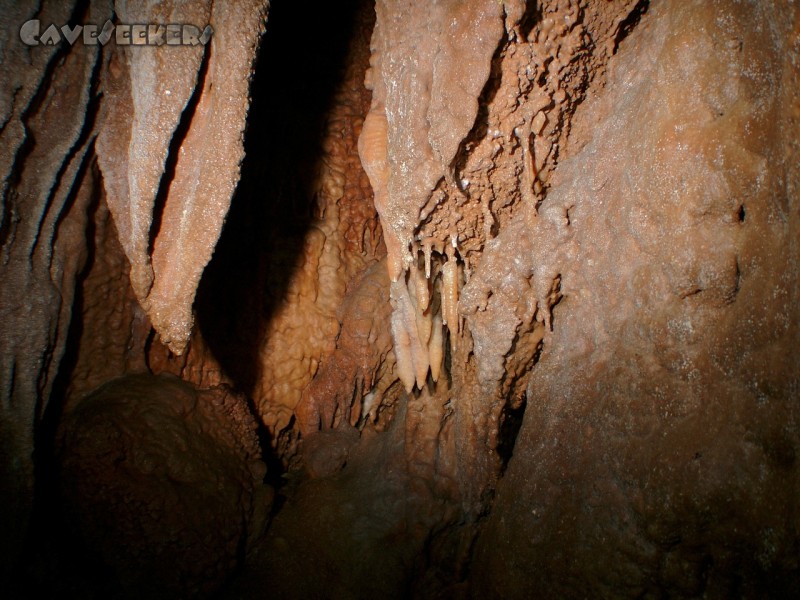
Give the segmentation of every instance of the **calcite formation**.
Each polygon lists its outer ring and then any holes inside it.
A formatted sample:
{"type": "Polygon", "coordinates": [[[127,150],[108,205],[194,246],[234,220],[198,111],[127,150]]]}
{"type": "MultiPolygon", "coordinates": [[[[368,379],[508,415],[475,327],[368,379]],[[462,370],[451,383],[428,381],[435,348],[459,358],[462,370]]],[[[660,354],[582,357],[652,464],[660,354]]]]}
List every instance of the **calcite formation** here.
{"type": "MultiPolygon", "coordinates": [[[[386,241],[390,277],[394,283],[400,279],[418,281],[417,272],[424,268],[425,278],[432,279],[431,261],[440,262],[442,292],[441,317],[454,344],[461,330],[456,305],[461,284],[459,270],[470,271],[484,247],[516,204],[536,205],[558,152],[558,139],[568,133],[567,119],[590,79],[598,75],[614,48],[614,41],[635,3],[623,2],[612,5],[546,2],[540,8],[542,19],[536,24],[525,2],[430,3],[421,8],[409,2],[386,2],[376,3],[377,23],[373,34],[371,66],[365,81],[374,94],[359,143],[360,156],[371,182],[386,241]],[[511,179],[515,189],[501,189],[511,179]]],[[[428,367],[427,342],[417,342],[420,336],[405,302],[404,282],[394,286],[395,317],[393,327],[396,345],[404,348],[397,360],[407,388],[422,388],[428,367]]]]}
{"type": "MultiPolygon", "coordinates": [[[[424,268],[426,281],[431,278],[431,254],[434,249],[442,256],[447,249],[448,264],[444,265],[442,277],[447,291],[443,296],[443,324],[450,317],[449,330],[458,332],[453,293],[457,274],[457,231],[441,232],[438,237],[417,235],[422,210],[429,202],[434,189],[445,181],[454,184],[456,155],[478,112],[478,98],[490,73],[493,55],[503,33],[502,4],[494,1],[474,2],[463,5],[451,2],[431,3],[422,8],[405,1],[376,3],[377,22],[373,33],[371,64],[366,86],[373,91],[372,102],[359,143],[359,153],[373,189],[375,206],[381,218],[387,250],[387,263],[392,284],[393,319],[392,327],[400,375],[407,390],[423,387],[430,367],[430,308],[424,298],[429,296],[428,283],[416,275],[419,269],[424,268]],[[415,286],[416,307],[412,307],[407,285],[415,286]],[[417,254],[424,248],[424,267],[419,267],[417,254]],[[423,330],[418,329],[416,314],[421,313],[423,330]]],[[[460,187],[453,185],[450,193],[461,193],[460,187]]],[[[441,356],[444,348],[435,348],[434,356],[441,356]]]]}
{"type": "MultiPolygon", "coordinates": [[[[479,542],[473,578],[477,597],[647,596],[787,596],[797,587],[796,453],[798,446],[797,390],[800,359],[794,349],[798,340],[798,290],[796,274],[797,228],[798,120],[789,106],[797,99],[798,66],[787,58],[799,23],[796,11],[788,21],[777,4],[698,3],[656,3],[613,62],[606,87],[574,120],[578,152],[559,164],[538,215],[524,214],[499,236],[472,280],[469,310],[498,310],[486,297],[530,283],[533,292],[546,290],[557,277],[561,301],[552,310],[552,330],[529,380],[526,418],[491,516],[479,542]],[[490,268],[512,254],[519,260],[504,272],[490,268]]],[[[485,328],[474,336],[488,345],[494,334],[485,328]]]]}
{"type": "MultiPolygon", "coordinates": [[[[468,283],[477,267],[498,273],[514,268],[510,258],[482,260],[485,251],[519,212],[536,213],[569,134],[571,117],[591,84],[602,84],[606,64],[640,9],[635,2],[604,3],[545,2],[533,7],[523,2],[412,5],[402,2],[377,2],[368,85],[374,92],[359,144],[361,158],[371,183],[386,242],[393,310],[392,328],[399,375],[407,391],[424,389],[429,371],[437,379],[447,348],[458,366],[452,378],[459,395],[456,416],[462,482],[475,510],[480,511],[478,499],[500,469],[494,452],[501,413],[506,407],[519,404],[529,369],[550,323],[550,307],[559,300],[557,273],[542,274],[535,290],[528,283],[495,289],[496,297],[479,301],[501,305],[486,318],[471,309],[475,286],[468,283]],[[432,321],[446,325],[448,336],[440,336],[432,321]],[[466,283],[467,302],[459,302],[466,283]]],[[[549,236],[530,242],[524,231],[516,231],[520,244],[548,244],[549,236]]]]}
{"type": "Polygon", "coordinates": [[[385,262],[375,264],[362,275],[356,287],[347,297],[342,308],[342,325],[335,350],[321,368],[312,382],[305,390],[296,411],[301,432],[306,436],[322,428],[328,429],[341,422],[356,425],[362,415],[362,398],[372,395],[365,403],[363,413],[367,416],[381,404],[380,391],[375,388],[382,371],[393,368],[395,362],[390,355],[392,351],[392,340],[386,325],[391,313],[389,299],[388,281],[385,262]]]}
{"type": "MultiPolygon", "coordinates": [[[[45,572],[76,586],[81,597],[167,592],[173,596],[264,597],[789,597],[798,588],[797,512],[800,266],[798,239],[800,9],[792,2],[643,0],[349,0],[317,6],[274,2],[263,44],[266,0],[138,3],[119,1],[112,4],[118,21],[184,21],[215,28],[208,46],[188,48],[20,47],[15,32],[0,27],[2,203],[0,207],[0,377],[4,505],[9,507],[0,541],[10,552],[20,546],[32,504],[35,453],[39,499],[30,541],[18,579],[45,572]],[[48,528],[62,509],[78,526],[77,537],[112,568],[98,580],[73,572],[48,528]],[[63,507],[53,500],[50,446],[58,424],[63,507]],[[280,499],[270,503],[263,460],[280,499]],[[234,565],[242,567],[231,587],[219,588],[234,565]],[[263,536],[264,510],[274,517],[263,536]]],[[[110,2],[67,5],[16,3],[11,20],[100,21],[112,17],[110,2]]]]}
{"type": "Polygon", "coordinates": [[[223,386],[201,391],[173,376],[139,375],[113,380],[76,403],[65,416],[60,429],[58,453],[60,488],[69,525],[90,551],[85,558],[90,561],[96,552],[120,589],[110,589],[109,595],[171,597],[205,597],[217,590],[235,568],[243,550],[263,532],[272,492],[262,483],[266,472],[255,430],[257,425],[242,398],[223,386]]]}
{"type": "Polygon", "coordinates": [[[185,350],[193,323],[192,307],[199,280],[216,244],[239,177],[239,166],[243,158],[243,132],[249,101],[249,79],[268,8],[268,0],[166,2],[157,7],[122,1],[115,3],[116,13],[123,23],[159,22],[196,24],[213,27],[213,51],[202,45],[173,47],[167,52],[159,46],[119,46],[110,58],[103,85],[106,98],[97,143],[98,160],[104,175],[109,208],[114,216],[121,242],[131,265],[130,277],[133,288],[163,342],[179,355],[185,350]]]}
{"type": "Polygon", "coordinates": [[[295,409],[336,348],[346,295],[353,293],[363,272],[384,254],[381,230],[369,192],[369,181],[360,166],[356,145],[370,97],[362,82],[369,58],[368,41],[375,15],[368,4],[351,3],[323,7],[306,27],[303,44],[298,44],[295,23],[306,18],[302,5],[272,7],[273,36],[266,35],[253,93],[253,116],[248,127],[248,145],[252,147],[243,166],[243,179],[230,216],[230,237],[223,236],[198,297],[199,327],[227,374],[252,396],[256,411],[270,432],[271,440],[284,456],[296,451],[295,409]],[[304,69],[286,60],[287,47],[304,69]],[[281,81],[282,94],[275,91],[275,81],[281,81]],[[344,24],[332,29],[331,20],[344,24]]]}

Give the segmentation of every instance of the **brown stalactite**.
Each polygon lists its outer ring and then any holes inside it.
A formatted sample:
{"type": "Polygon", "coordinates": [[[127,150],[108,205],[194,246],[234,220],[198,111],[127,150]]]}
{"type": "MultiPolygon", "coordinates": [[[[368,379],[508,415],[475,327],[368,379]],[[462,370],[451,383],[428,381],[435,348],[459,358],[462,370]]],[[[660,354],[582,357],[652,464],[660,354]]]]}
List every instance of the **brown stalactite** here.
{"type": "MultiPolygon", "coordinates": [[[[192,306],[200,277],[214,250],[239,177],[239,166],[243,158],[243,133],[249,102],[249,80],[268,8],[268,0],[242,0],[235,2],[197,1],[159,7],[168,22],[209,24],[215,29],[210,46],[176,47],[165,53],[161,47],[118,47],[109,64],[104,114],[97,146],[99,162],[103,170],[109,207],[116,221],[122,245],[130,261],[132,287],[164,343],[179,355],[185,350],[193,324],[192,306]],[[170,180],[164,181],[168,159],[174,162],[170,180]],[[159,216],[154,214],[160,194],[165,194],[159,216]],[[167,156],[175,136],[180,146],[167,156]],[[184,116],[188,121],[185,131],[179,127],[184,116]]],[[[125,22],[146,22],[152,8],[134,9],[125,2],[118,2],[117,15],[125,22]]]]}
{"type": "MultiPolygon", "coordinates": [[[[570,118],[592,80],[600,82],[621,22],[632,12],[635,2],[579,4],[553,1],[539,5],[540,20],[528,28],[523,21],[531,10],[524,2],[451,4],[417,6],[406,2],[378,2],[368,86],[373,90],[372,106],[360,142],[360,154],[371,182],[386,238],[390,277],[395,282],[393,327],[399,371],[407,390],[423,388],[422,369],[429,366],[428,346],[418,343],[415,310],[407,310],[404,270],[415,280],[418,253],[424,253],[428,273],[431,250],[441,270],[442,321],[447,325],[451,350],[465,369],[456,368],[457,418],[460,469],[466,502],[476,513],[500,466],[496,456],[484,457],[486,446],[493,454],[499,416],[509,397],[524,394],[525,377],[550,320],[549,307],[558,300],[556,272],[537,279],[543,289],[531,290],[527,278],[500,292],[491,304],[504,303],[505,309],[478,315],[467,309],[459,315],[458,304],[462,286],[482,260],[484,249],[516,212],[535,211],[569,130],[570,118]],[[466,317],[477,352],[460,347],[462,315],[466,317]],[[535,297],[521,307],[518,300],[531,295],[535,297]],[[477,368],[478,380],[466,375],[477,368]],[[507,358],[513,346],[522,350],[507,358]],[[537,316],[543,325],[533,325],[537,316]]],[[[519,244],[528,244],[526,230],[518,230],[519,244]]],[[[504,264],[486,267],[495,278],[504,264]]],[[[464,291],[474,296],[474,285],[464,291]]]]}
{"type": "Polygon", "coordinates": [[[9,5],[0,37],[0,470],[3,553],[18,554],[39,484],[38,519],[25,571],[6,560],[0,574],[23,580],[41,572],[58,574],[39,589],[137,597],[169,589],[171,595],[237,597],[504,597],[783,596],[797,587],[798,390],[800,323],[800,187],[800,9],[778,1],[597,0],[349,0],[316,8],[257,0],[141,3],[118,1],[9,5]],[[20,22],[105,22],[113,10],[118,22],[173,21],[215,27],[207,47],[167,48],[69,45],[26,47],[17,41],[20,22]],[[45,532],[63,508],[77,527],[45,532]],[[94,552],[111,569],[95,579],[94,552]],[[77,539],[92,552],[64,552],[77,539]],[[59,474],[49,453],[57,439],[59,474]]]}

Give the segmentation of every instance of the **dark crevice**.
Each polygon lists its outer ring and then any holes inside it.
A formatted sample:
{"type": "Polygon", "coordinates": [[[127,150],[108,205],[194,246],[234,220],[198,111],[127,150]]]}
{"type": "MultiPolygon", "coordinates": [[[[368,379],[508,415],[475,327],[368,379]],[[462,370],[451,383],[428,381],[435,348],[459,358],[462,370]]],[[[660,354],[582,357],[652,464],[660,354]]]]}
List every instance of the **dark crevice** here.
{"type": "MultiPolygon", "coordinates": [[[[6,185],[6,196],[3,200],[4,209],[4,218],[0,225],[0,247],[4,246],[9,239],[13,226],[12,219],[6,219],[5,215],[13,211],[13,203],[8,200],[16,200],[16,191],[22,180],[22,176],[25,171],[25,163],[36,147],[36,141],[27,123],[37,115],[50,91],[56,71],[61,66],[70,49],[70,45],[62,43],[55,48],[43,71],[38,87],[25,108],[21,112],[19,119],[25,132],[22,142],[18,148],[12,161],[6,185]]],[[[88,0],[84,0],[77,4],[69,23],[72,26],[80,20],[88,8],[88,0]]]]}
{"type": "Polygon", "coordinates": [[[501,460],[501,475],[504,473],[511,458],[512,457],[517,438],[521,428],[527,404],[527,396],[524,396],[517,406],[512,406],[509,402],[504,408],[501,415],[498,437],[498,441],[497,452],[501,460]]]}
{"type": "Polygon", "coordinates": [[[94,159],[94,131],[96,119],[99,109],[100,96],[96,94],[98,82],[100,66],[102,62],[99,55],[91,78],[90,91],[90,97],[85,114],[83,127],[77,140],[68,153],[58,172],[52,189],[47,200],[43,217],[39,224],[36,239],[31,252],[31,257],[35,254],[53,201],[65,175],[74,159],[80,156],[80,161],[69,190],[55,220],[51,239],[47,239],[48,245],[57,237],[59,228],[65,218],[69,215],[77,197],[89,166],[94,159]]]}
{"type": "Polygon", "coordinates": [[[10,246],[15,237],[16,227],[20,220],[16,207],[18,192],[14,189],[9,189],[3,202],[3,208],[2,219],[0,219],[0,249],[10,246]]]}
{"type": "MultiPolygon", "coordinates": [[[[256,432],[259,442],[261,450],[261,460],[267,465],[267,471],[263,483],[272,486],[277,493],[280,488],[285,482],[283,475],[285,471],[279,456],[272,450],[272,438],[267,428],[258,417],[258,411],[252,398],[247,397],[247,407],[257,424],[256,432]]],[[[273,504],[273,513],[278,509],[275,504],[279,504],[276,493],[275,503],[273,504]]]]}
{"type": "Polygon", "coordinates": [[[356,23],[359,0],[321,4],[312,11],[300,2],[275,2],[271,7],[251,86],[252,99],[245,135],[245,154],[239,183],[219,241],[199,285],[195,305],[197,326],[208,347],[237,388],[252,396],[260,374],[260,346],[271,318],[284,302],[291,278],[303,259],[303,246],[315,213],[314,180],[323,152],[322,144],[327,118],[346,67],[345,61],[356,23]],[[297,23],[303,23],[303,42],[298,44],[297,23]]]}
{"type": "Polygon", "coordinates": [[[532,0],[528,0],[526,4],[526,9],[519,23],[519,31],[524,41],[529,42],[528,37],[534,26],[542,20],[542,12],[538,2],[532,0]]]}
{"type": "MultiPolygon", "coordinates": [[[[59,230],[64,220],[70,215],[76,201],[85,177],[96,160],[94,148],[94,135],[87,142],[80,165],[73,180],[72,186],[64,202],[56,219],[53,232],[53,240],[57,239],[59,230]]],[[[90,109],[87,113],[87,130],[90,136],[93,128],[96,115],[97,114],[99,98],[95,98],[90,105],[90,109]]]]}
{"type": "Polygon", "coordinates": [[[735,258],[735,283],[734,288],[730,295],[729,299],[729,303],[734,302],[740,291],[741,287],[741,271],[739,258],[737,255],[735,258]]]}
{"type": "Polygon", "coordinates": [[[615,55],[620,45],[635,28],[639,23],[642,17],[646,13],[649,8],[650,0],[640,0],[624,20],[620,23],[614,40],[613,53],[615,55]]]}

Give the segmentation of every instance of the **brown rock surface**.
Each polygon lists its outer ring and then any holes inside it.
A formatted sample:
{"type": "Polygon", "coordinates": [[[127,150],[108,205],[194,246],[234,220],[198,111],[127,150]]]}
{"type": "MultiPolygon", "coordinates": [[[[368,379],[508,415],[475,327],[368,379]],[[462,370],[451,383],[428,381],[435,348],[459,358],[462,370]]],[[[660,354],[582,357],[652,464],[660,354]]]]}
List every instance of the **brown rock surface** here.
{"type": "Polygon", "coordinates": [[[192,306],[198,283],[217,241],[239,177],[239,165],[243,158],[243,132],[249,101],[249,80],[268,6],[268,0],[241,0],[215,3],[209,0],[141,6],[120,1],[115,8],[123,23],[156,22],[187,23],[215,28],[210,45],[162,48],[158,46],[118,46],[109,63],[104,84],[105,98],[97,145],[99,163],[103,171],[109,206],[116,221],[121,243],[130,261],[132,287],[163,341],[177,354],[184,352],[193,324],[192,306]]]}
{"type": "Polygon", "coordinates": [[[144,372],[146,368],[145,345],[151,330],[151,326],[132,289],[129,277],[129,264],[119,242],[115,225],[105,202],[103,191],[99,190],[88,232],[94,238],[89,240],[87,251],[88,258],[85,270],[81,275],[73,309],[73,330],[62,369],[70,368],[70,375],[64,395],[64,403],[68,406],[72,400],[79,399],[106,382],[131,372],[144,372]]]}
{"type": "Polygon", "coordinates": [[[364,273],[344,300],[341,319],[342,325],[334,351],[305,390],[295,411],[301,433],[306,436],[322,428],[330,428],[340,422],[356,424],[362,413],[362,398],[372,395],[366,413],[380,405],[379,390],[374,389],[382,372],[387,379],[394,380],[388,373],[394,370],[394,360],[390,355],[392,347],[390,332],[386,325],[390,316],[389,287],[385,261],[375,264],[364,273]]]}
{"type": "MultiPolygon", "coordinates": [[[[91,129],[96,97],[96,77],[100,56],[97,48],[79,46],[69,51],[53,46],[26,47],[19,40],[19,25],[36,15],[43,21],[68,22],[75,9],[75,3],[3,3],[3,22],[0,26],[0,253],[0,505],[4,506],[0,527],[0,584],[17,571],[23,539],[28,527],[34,487],[34,427],[39,424],[48,405],[67,338],[77,277],[85,260],[85,230],[95,182],[91,149],[94,137],[91,129]]],[[[109,14],[106,6],[90,6],[86,18],[102,22],[109,14]]]]}
{"type": "MultiPolygon", "coordinates": [[[[538,4],[519,2],[430,5],[420,6],[402,2],[378,2],[368,86],[373,88],[372,106],[360,141],[362,161],[370,178],[386,239],[393,305],[392,327],[399,374],[407,390],[423,389],[431,357],[450,356],[450,394],[454,408],[457,469],[467,507],[476,514],[482,510],[483,498],[502,468],[496,450],[503,410],[522,405],[527,375],[540,345],[550,313],[538,310],[525,280],[522,287],[503,289],[492,303],[506,293],[513,299],[487,316],[471,311],[470,298],[458,313],[460,290],[482,263],[484,250],[520,210],[536,211],[567,136],[572,115],[591,85],[601,85],[606,66],[628,22],[639,13],[634,2],[578,2],[555,1],[538,4]],[[428,338],[428,321],[440,318],[450,335],[434,346],[428,338]],[[418,291],[425,280],[438,303],[426,308],[418,291]],[[468,32],[480,22],[480,33],[468,32]],[[469,53],[458,49],[469,44],[469,53]]],[[[538,304],[555,303],[558,291],[549,287],[535,291],[538,304]]],[[[496,275],[512,266],[503,260],[483,268],[496,275]]]]}
{"type": "Polygon", "coordinates": [[[257,426],[242,397],[223,387],[200,391],[174,377],[142,375],[122,378],[109,382],[73,406],[64,417],[59,434],[59,478],[67,522],[90,551],[98,554],[120,587],[111,591],[124,597],[206,597],[220,587],[234,569],[244,549],[262,533],[269,510],[270,490],[262,484],[266,471],[255,430],[257,426]]]}
{"type": "Polygon", "coordinates": [[[451,2],[417,4],[404,0],[379,0],[376,4],[377,22],[373,33],[371,65],[366,84],[373,92],[372,105],[366,122],[361,154],[375,193],[375,200],[387,241],[389,273],[393,281],[398,279],[402,270],[408,269],[417,253],[411,251],[421,211],[439,181],[453,179],[454,159],[460,143],[470,130],[478,110],[478,98],[489,76],[492,56],[503,33],[502,4],[491,0],[483,0],[462,4],[451,2]]]}
{"type": "Polygon", "coordinates": [[[242,178],[225,230],[198,292],[197,319],[202,335],[227,376],[253,398],[255,410],[268,429],[273,443],[285,457],[297,451],[294,411],[302,395],[336,348],[345,295],[364,271],[384,254],[381,231],[366,175],[361,168],[356,145],[370,98],[362,83],[369,59],[368,43],[375,15],[369,3],[351,1],[321,6],[312,19],[300,3],[274,7],[271,12],[272,34],[266,36],[254,83],[252,113],[247,132],[247,157],[242,167],[242,178]],[[304,42],[298,45],[297,22],[305,20],[304,42]],[[282,93],[276,93],[275,82],[280,82],[282,93]]]}
{"type": "Polygon", "coordinates": [[[486,290],[515,289],[507,280],[531,278],[533,290],[547,290],[557,280],[562,299],[552,311],[552,327],[528,385],[528,406],[519,439],[477,550],[472,579],[475,597],[639,597],[662,593],[674,597],[785,597],[798,587],[797,522],[798,376],[798,307],[797,118],[787,108],[797,101],[797,64],[792,64],[789,42],[797,33],[797,11],[787,14],[776,4],[656,2],[613,62],[608,85],[576,118],[585,146],[559,166],[538,217],[527,214],[501,235],[490,252],[501,263],[513,256],[522,262],[499,277],[480,269],[469,285],[486,290]]]}

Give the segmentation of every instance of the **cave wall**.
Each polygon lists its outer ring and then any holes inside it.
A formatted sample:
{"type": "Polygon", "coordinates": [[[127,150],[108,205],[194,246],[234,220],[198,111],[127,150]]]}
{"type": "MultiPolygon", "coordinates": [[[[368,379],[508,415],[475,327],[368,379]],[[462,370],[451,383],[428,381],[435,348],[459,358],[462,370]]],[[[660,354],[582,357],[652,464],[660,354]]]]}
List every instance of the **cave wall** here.
{"type": "MultiPolygon", "coordinates": [[[[784,20],[779,5],[708,3],[655,3],[612,62],[607,86],[577,114],[573,126],[591,128],[577,152],[557,167],[552,189],[535,216],[518,225],[545,242],[531,246],[525,273],[558,272],[563,300],[553,309],[553,326],[528,384],[528,407],[515,449],[478,547],[473,574],[477,597],[637,596],[663,594],[673,597],[788,597],[797,592],[797,522],[798,358],[797,202],[796,191],[798,123],[796,111],[797,65],[785,60],[798,21],[784,20]]],[[[519,255],[520,230],[510,229],[491,252],[519,255]]],[[[477,276],[507,287],[509,283],[479,269],[477,276]]]]}
{"type": "MultiPolygon", "coordinates": [[[[0,274],[0,360],[2,367],[0,378],[0,462],[0,500],[4,508],[0,537],[3,580],[15,572],[27,532],[33,500],[35,427],[43,417],[66,344],[77,278],[86,259],[87,213],[95,198],[98,178],[92,149],[96,133],[93,129],[100,55],[97,47],[80,47],[68,52],[62,47],[40,47],[37,52],[20,44],[17,29],[4,25],[0,42],[2,88],[0,94],[2,165],[2,203],[0,207],[0,238],[3,247],[0,274]]],[[[52,3],[42,7],[33,2],[3,3],[4,23],[19,25],[38,14],[44,20],[68,22],[76,12],[76,2],[52,3]]],[[[101,22],[110,16],[109,7],[100,2],[90,8],[87,17],[101,22]]]]}
{"type": "Polygon", "coordinates": [[[2,499],[5,510],[2,528],[3,581],[12,575],[27,554],[25,542],[34,500],[35,470],[41,471],[52,443],[48,412],[56,419],[66,395],[84,392],[107,377],[143,368],[144,344],[153,321],[177,351],[188,335],[195,288],[217,238],[238,176],[251,66],[265,19],[266,3],[223,3],[199,2],[161,5],[160,18],[213,24],[219,51],[213,59],[201,47],[173,49],[171,65],[156,64],[160,47],[136,48],[99,44],[67,43],[23,45],[19,28],[32,18],[48,25],[102,24],[116,17],[136,21],[156,14],[125,3],[89,2],[3,3],[2,52],[2,210],[0,220],[3,259],[1,276],[2,370],[2,499]],[[162,192],[156,222],[167,222],[156,257],[156,279],[151,278],[150,237],[159,238],[150,227],[167,156],[157,148],[168,148],[190,95],[193,99],[194,127],[180,131],[183,159],[179,168],[173,151],[169,183],[176,187],[162,192]],[[82,317],[100,314],[118,335],[99,329],[87,331],[82,317]],[[148,316],[129,303],[121,313],[116,309],[131,288],[148,316]],[[109,229],[116,234],[128,258],[122,261],[108,235],[109,229]],[[93,332],[95,354],[81,358],[76,347],[90,347],[93,332]],[[115,225],[107,223],[106,206],[115,214],[115,225]],[[158,89],[152,88],[156,71],[162,74],[158,89]],[[100,366],[110,348],[115,358],[100,366]],[[143,187],[129,192],[128,179],[143,187]],[[227,188],[217,179],[227,172],[227,188]],[[106,246],[113,250],[110,256],[101,255],[106,246]],[[130,273],[130,287],[122,279],[130,273]],[[200,228],[209,235],[195,235],[200,228]]]}
{"type": "MultiPolygon", "coordinates": [[[[198,398],[227,397],[238,423],[254,417],[280,503],[264,537],[248,534],[245,570],[231,595],[246,598],[266,587],[294,594],[528,597],[673,595],[679,597],[784,594],[798,587],[796,518],[798,357],[798,77],[800,14],[794,4],[760,2],[525,0],[421,3],[399,0],[329,3],[312,16],[298,3],[197,1],[161,5],[162,19],[211,23],[216,31],[209,47],[172,49],[70,46],[22,48],[13,29],[2,28],[3,110],[2,299],[2,439],[5,555],[21,548],[34,498],[34,451],[47,452],[62,410],[68,423],[99,385],[128,373],[174,374],[200,390],[198,398]]],[[[154,9],[122,2],[9,7],[9,24],[37,15],[44,21],[149,20],[154,9]]],[[[210,551],[227,563],[205,593],[218,589],[237,561],[221,546],[210,551]]],[[[239,428],[247,462],[257,453],[249,422],[239,428]]],[[[65,446],[61,460],[80,476],[84,457],[65,446]]],[[[143,419],[132,443],[147,439],[147,410],[124,419],[143,419]]],[[[231,441],[223,417],[209,444],[231,441]]],[[[199,408],[188,412],[214,430],[199,408]]]]}

